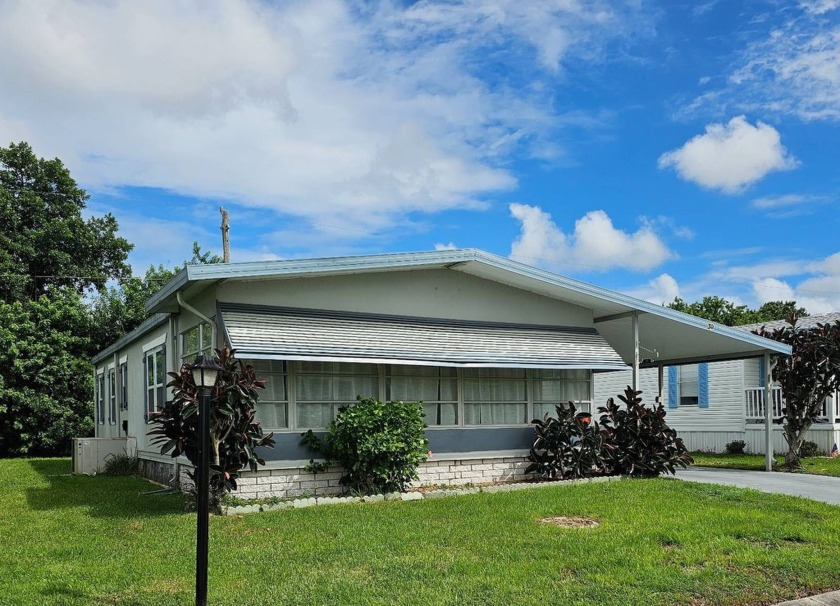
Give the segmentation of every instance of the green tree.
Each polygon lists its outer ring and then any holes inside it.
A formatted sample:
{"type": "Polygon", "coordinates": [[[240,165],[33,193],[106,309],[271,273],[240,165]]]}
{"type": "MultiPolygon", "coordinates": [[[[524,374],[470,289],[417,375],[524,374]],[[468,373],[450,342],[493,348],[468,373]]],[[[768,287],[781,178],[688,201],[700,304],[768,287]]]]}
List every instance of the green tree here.
{"type": "Polygon", "coordinates": [[[68,455],[71,437],[90,435],[93,428],[92,375],[89,362],[90,348],[89,336],[90,316],[78,293],[69,288],[57,288],[33,301],[0,302],[0,456],[68,455]]]}
{"type": "Polygon", "coordinates": [[[107,280],[125,278],[131,274],[125,258],[133,247],[128,241],[116,235],[118,226],[115,218],[110,214],[85,220],[82,215],[88,196],[85,191],[79,188],[59,159],[47,160],[36,156],[29,144],[23,142],[0,149],[0,225],[4,226],[0,234],[0,299],[8,302],[27,299],[36,300],[56,287],[71,288],[80,293],[90,288],[103,289],[107,280]]]}
{"type": "Polygon", "coordinates": [[[783,421],[784,436],[789,448],[785,458],[787,468],[792,470],[800,467],[800,450],[807,431],[821,415],[823,404],[828,396],[833,396],[840,387],[840,321],[830,324],[817,324],[815,328],[798,329],[796,316],[791,316],[786,326],[770,331],[760,328],[754,333],[792,346],[792,356],[777,356],[772,372],[773,379],[780,384],[785,403],[783,421]]]}
{"type": "Polygon", "coordinates": [[[804,317],[808,315],[805,309],[797,306],[796,301],[774,301],[766,303],[756,310],[743,305],[739,305],[718,296],[707,296],[700,301],[689,303],[678,297],[673,300],[667,307],[728,326],[735,326],[786,319],[794,313],[799,317],[804,317]]]}

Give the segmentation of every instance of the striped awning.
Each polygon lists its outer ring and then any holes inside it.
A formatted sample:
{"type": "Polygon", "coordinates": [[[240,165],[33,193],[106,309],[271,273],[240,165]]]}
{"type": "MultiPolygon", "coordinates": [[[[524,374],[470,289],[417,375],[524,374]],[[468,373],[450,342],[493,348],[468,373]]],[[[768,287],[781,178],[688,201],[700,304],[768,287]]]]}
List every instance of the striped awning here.
{"type": "Polygon", "coordinates": [[[382,315],[224,303],[219,302],[219,309],[226,340],[241,358],[358,362],[467,367],[517,367],[615,370],[628,368],[620,356],[593,328],[524,325],[382,315]]]}

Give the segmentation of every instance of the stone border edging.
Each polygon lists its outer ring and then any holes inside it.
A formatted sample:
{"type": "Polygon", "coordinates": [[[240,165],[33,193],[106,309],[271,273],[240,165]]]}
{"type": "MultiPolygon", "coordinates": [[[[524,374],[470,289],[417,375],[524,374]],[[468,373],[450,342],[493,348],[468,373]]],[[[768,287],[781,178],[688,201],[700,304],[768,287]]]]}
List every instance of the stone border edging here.
{"type": "Polygon", "coordinates": [[[236,515],[261,512],[275,511],[292,508],[296,509],[322,505],[354,503],[370,503],[388,501],[415,501],[482,493],[497,493],[557,486],[565,486],[615,481],[624,479],[624,476],[606,476],[601,477],[554,481],[536,482],[521,482],[459,488],[447,488],[435,489],[424,492],[416,491],[401,493],[391,493],[371,495],[359,497],[343,496],[334,496],[299,498],[291,499],[272,504],[259,504],[223,507],[224,515],[236,515]]]}

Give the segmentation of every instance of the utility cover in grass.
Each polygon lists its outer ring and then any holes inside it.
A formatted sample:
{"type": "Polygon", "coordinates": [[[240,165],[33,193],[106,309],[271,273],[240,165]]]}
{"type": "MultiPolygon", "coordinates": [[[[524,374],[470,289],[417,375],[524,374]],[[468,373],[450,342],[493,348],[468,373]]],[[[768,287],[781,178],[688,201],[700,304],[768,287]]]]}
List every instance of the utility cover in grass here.
{"type": "Polygon", "coordinates": [[[556,516],[556,517],[539,518],[539,522],[554,525],[565,528],[591,528],[596,527],[600,524],[592,519],[580,517],[574,517],[556,516]]]}

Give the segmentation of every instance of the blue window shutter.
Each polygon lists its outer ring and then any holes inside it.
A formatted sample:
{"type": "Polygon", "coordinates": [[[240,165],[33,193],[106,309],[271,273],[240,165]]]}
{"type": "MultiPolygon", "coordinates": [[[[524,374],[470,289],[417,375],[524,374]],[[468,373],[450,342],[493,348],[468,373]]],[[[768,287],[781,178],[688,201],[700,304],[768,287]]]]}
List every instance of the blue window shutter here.
{"type": "Polygon", "coordinates": [[[670,366],[667,368],[668,374],[668,408],[678,408],[679,403],[678,400],[678,389],[677,366],[670,366]]]}
{"type": "Polygon", "coordinates": [[[765,386],[766,374],[765,359],[763,356],[758,358],[759,375],[759,379],[758,386],[763,387],[765,386]]]}
{"type": "Polygon", "coordinates": [[[698,366],[698,404],[699,408],[709,408],[709,396],[708,373],[708,363],[700,363],[698,366]]]}

